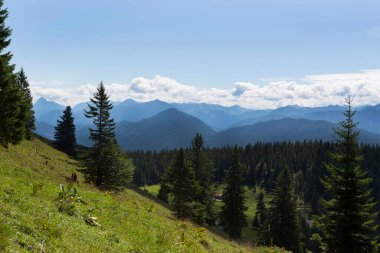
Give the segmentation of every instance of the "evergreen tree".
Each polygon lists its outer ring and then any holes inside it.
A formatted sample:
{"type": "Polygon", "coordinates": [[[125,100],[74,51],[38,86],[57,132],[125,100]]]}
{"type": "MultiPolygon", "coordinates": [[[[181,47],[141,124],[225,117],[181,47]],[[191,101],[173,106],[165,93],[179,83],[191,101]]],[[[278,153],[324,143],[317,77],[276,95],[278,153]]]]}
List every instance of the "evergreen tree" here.
{"type": "Polygon", "coordinates": [[[196,214],[198,223],[202,224],[206,219],[209,223],[213,224],[215,219],[214,215],[212,193],[212,177],[213,175],[211,166],[207,162],[204,152],[204,143],[203,138],[201,134],[197,133],[192,141],[191,154],[192,165],[194,169],[195,173],[196,180],[199,187],[195,197],[195,201],[199,203],[198,213],[196,214]]]}
{"type": "Polygon", "coordinates": [[[21,69],[17,74],[17,85],[21,93],[20,109],[19,120],[25,123],[25,135],[26,139],[31,140],[32,136],[34,130],[36,130],[35,123],[35,118],[33,108],[33,102],[29,86],[29,83],[26,75],[23,69],[21,69]]]}
{"type": "Polygon", "coordinates": [[[316,221],[316,225],[320,230],[320,237],[321,247],[323,251],[340,253],[347,252],[364,253],[377,252],[377,239],[374,235],[378,227],[375,222],[377,214],[374,210],[375,202],[371,197],[371,192],[368,187],[371,181],[367,174],[361,167],[361,162],[363,158],[360,154],[360,149],[358,143],[358,139],[359,133],[356,129],[358,123],[354,122],[354,118],[355,112],[352,108],[352,98],[347,98],[347,108],[344,114],[345,118],[340,124],[340,128],[335,129],[336,139],[336,150],[331,154],[333,162],[326,166],[330,175],[322,181],[328,194],[328,198],[321,201],[323,213],[316,221]]]}
{"type": "Polygon", "coordinates": [[[109,141],[114,140],[115,136],[115,124],[113,118],[111,118],[110,111],[113,107],[106,92],[105,88],[102,81],[97,88],[97,90],[92,99],[90,99],[89,110],[84,112],[87,118],[92,118],[95,128],[89,128],[90,134],[90,138],[94,143],[89,156],[87,169],[84,172],[86,173],[90,180],[94,181],[97,186],[104,186],[105,180],[105,173],[107,165],[103,163],[103,154],[104,148],[108,143],[109,141]]]}
{"type": "Polygon", "coordinates": [[[105,168],[104,173],[104,180],[103,182],[106,187],[120,190],[126,187],[132,181],[133,175],[135,169],[132,160],[127,158],[126,154],[124,154],[118,145],[115,140],[111,139],[105,146],[101,155],[102,159],[102,163],[101,167],[105,168]]]}
{"type": "Polygon", "coordinates": [[[161,177],[160,184],[160,188],[157,197],[166,203],[169,203],[169,199],[170,189],[168,179],[166,177],[168,173],[164,173],[161,177]]]}
{"type": "Polygon", "coordinates": [[[265,205],[264,198],[264,193],[262,192],[260,192],[257,199],[256,212],[258,220],[258,222],[259,226],[263,225],[266,222],[267,218],[267,209],[265,205]]]}
{"type": "Polygon", "coordinates": [[[303,252],[301,227],[297,210],[297,199],[295,195],[295,185],[293,176],[287,167],[280,174],[277,179],[275,190],[273,192],[273,199],[271,200],[269,214],[269,233],[273,244],[277,246],[282,247],[295,253],[303,252]]]}
{"type": "Polygon", "coordinates": [[[72,115],[71,107],[67,106],[63,113],[63,114],[57,122],[57,126],[55,128],[54,142],[57,148],[62,151],[71,156],[75,156],[76,154],[76,141],[75,130],[74,119],[72,115]]]}
{"type": "Polygon", "coordinates": [[[84,112],[87,118],[92,118],[96,129],[91,128],[89,129],[90,133],[90,139],[97,145],[101,146],[105,146],[110,139],[114,139],[115,135],[115,125],[114,120],[115,119],[111,118],[110,111],[114,108],[109,99],[109,95],[107,94],[103,83],[101,82],[98,86],[93,98],[90,99],[91,103],[88,104],[89,110],[84,112]]]}
{"type": "Polygon", "coordinates": [[[195,174],[193,169],[190,164],[189,160],[186,155],[183,149],[180,149],[176,156],[175,161],[172,166],[165,171],[165,173],[167,193],[171,194],[172,198],[172,205],[178,218],[193,218],[194,208],[199,208],[196,206],[194,206],[194,194],[197,188],[197,184],[195,180],[195,174]]]}
{"type": "Polygon", "coordinates": [[[3,0],[0,0],[0,144],[6,147],[10,144],[17,144],[25,137],[25,123],[20,120],[20,104],[22,101],[22,95],[16,84],[16,79],[14,73],[14,66],[10,63],[12,56],[12,52],[5,52],[6,48],[10,45],[11,41],[9,38],[12,32],[10,28],[6,26],[5,21],[8,16],[8,11],[3,6],[3,0]]]}
{"type": "Polygon", "coordinates": [[[257,228],[258,230],[258,241],[260,245],[270,245],[271,242],[270,239],[269,229],[270,227],[268,219],[268,210],[265,204],[264,199],[264,193],[260,192],[257,199],[257,202],[255,218],[253,222],[252,226],[257,228]]]}
{"type": "Polygon", "coordinates": [[[227,173],[225,181],[226,186],[223,192],[223,200],[224,204],[220,215],[222,224],[225,230],[229,235],[231,239],[239,239],[241,236],[241,232],[242,228],[246,225],[246,217],[244,212],[246,211],[245,200],[244,196],[245,192],[244,186],[243,184],[244,180],[243,175],[244,172],[239,160],[239,153],[236,145],[233,154],[232,164],[227,173]]]}

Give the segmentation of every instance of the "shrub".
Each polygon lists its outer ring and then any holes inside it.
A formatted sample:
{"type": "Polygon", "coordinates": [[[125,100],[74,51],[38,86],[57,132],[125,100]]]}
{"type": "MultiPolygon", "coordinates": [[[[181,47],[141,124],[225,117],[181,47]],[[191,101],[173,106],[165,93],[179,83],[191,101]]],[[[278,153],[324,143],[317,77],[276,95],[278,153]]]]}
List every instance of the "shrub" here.
{"type": "Polygon", "coordinates": [[[86,202],[82,200],[81,196],[79,196],[76,189],[71,182],[70,185],[69,183],[66,189],[63,184],[60,184],[60,191],[56,199],[59,212],[63,212],[69,215],[74,215],[76,214],[76,210],[75,203],[87,204],[86,202]]]}

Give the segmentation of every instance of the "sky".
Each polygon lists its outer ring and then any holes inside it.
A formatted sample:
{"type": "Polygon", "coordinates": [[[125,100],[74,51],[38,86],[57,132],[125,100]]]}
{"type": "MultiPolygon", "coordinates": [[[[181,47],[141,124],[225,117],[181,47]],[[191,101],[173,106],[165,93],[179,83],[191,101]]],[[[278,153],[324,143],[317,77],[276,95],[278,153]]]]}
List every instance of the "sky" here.
{"type": "Polygon", "coordinates": [[[67,0],[63,1],[41,0],[4,0],[10,14],[7,23],[13,30],[11,49],[14,55],[13,61],[18,67],[23,67],[29,78],[34,99],[42,96],[60,103],[73,105],[87,100],[99,82],[104,82],[113,100],[124,100],[130,98],[141,101],[159,99],[169,102],[201,102],[243,106],[251,108],[272,108],[292,104],[304,106],[321,106],[329,104],[342,104],[346,95],[354,95],[358,104],[380,104],[380,4],[379,0],[261,0],[190,0],[67,0]]]}

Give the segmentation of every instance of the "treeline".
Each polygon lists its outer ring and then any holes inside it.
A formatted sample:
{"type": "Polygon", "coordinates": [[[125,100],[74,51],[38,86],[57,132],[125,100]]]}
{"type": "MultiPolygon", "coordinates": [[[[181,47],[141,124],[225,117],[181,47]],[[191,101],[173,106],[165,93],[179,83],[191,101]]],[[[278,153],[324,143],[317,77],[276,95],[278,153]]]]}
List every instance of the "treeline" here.
{"type": "MultiPolygon", "coordinates": [[[[288,168],[295,176],[296,193],[303,198],[306,203],[309,203],[312,213],[319,213],[320,207],[318,199],[324,195],[323,185],[320,179],[328,173],[325,164],[329,164],[332,160],[328,153],[334,152],[334,146],[332,142],[312,141],[297,142],[261,143],[250,144],[245,147],[238,147],[242,165],[244,168],[244,184],[250,186],[258,186],[264,189],[268,192],[272,192],[275,186],[276,179],[280,173],[284,168],[288,168]]],[[[160,184],[160,178],[166,168],[170,166],[178,150],[164,150],[162,151],[129,151],[128,156],[132,158],[136,168],[134,176],[134,182],[137,186],[160,184]]],[[[361,150],[364,155],[361,165],[364,170],[368,171],[369,175],[373,180],[371,183],[374,198],[380,199],[380,147],[371,145],[361,145],[361,150]]],[[[235,147],[225,147],[223,148],[205,148],[204,153],[213,169],[213,182],[218,183],[222,183],[225,177],[225,173],[231,165],[231,155],[235,147]]],[[[190,153],[190,147],[184,151],[190,153]]]]}

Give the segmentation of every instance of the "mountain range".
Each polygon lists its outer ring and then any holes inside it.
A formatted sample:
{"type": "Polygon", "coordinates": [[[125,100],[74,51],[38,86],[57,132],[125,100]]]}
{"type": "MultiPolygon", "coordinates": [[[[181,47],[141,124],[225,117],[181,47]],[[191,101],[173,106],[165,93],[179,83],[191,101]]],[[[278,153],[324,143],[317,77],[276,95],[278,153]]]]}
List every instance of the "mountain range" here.
{"type": "MultiPolygon", "coordinates": [[[[279,108],[272,110],[254,110],[235,106],[227,107],[213,104],[197,103],[168,103],[158,100],[147,102],[139,102],[129,99],[122,102],[113,102],[114,108],[110,112],[116,123],[116,136],[119,144],[125,149],[136,150],[152,150],[169,149],[189,146],[193,136],[198,132],[203,134],[207,146],[214,147],[219,147],[227,145],[244,145],[258,141],[265,142],[283,141],[322,140],[334,140],[332,129],[338,126],[338,122],[343,119],[344,106],[330,106],[313,108],[309,107],[289,106],[279,108]]],[[[64,110],[64,106],[41,97],[34,105],[36,120],[36,133],[50,139],[54,138],[54,126],[64,110]]],[[[380,105],[359,107],[355,116],[355,120],[359,121],[360,134],[360,142],[380,145],[380,105]]],[[[80,103],[72,108],[76,126],[77,143],[87,146],[91,145],[88,136],[88,129],[91,125],[91,120],[84,117],[84,110],[88,107],[86,103],[80,103]]]]}

